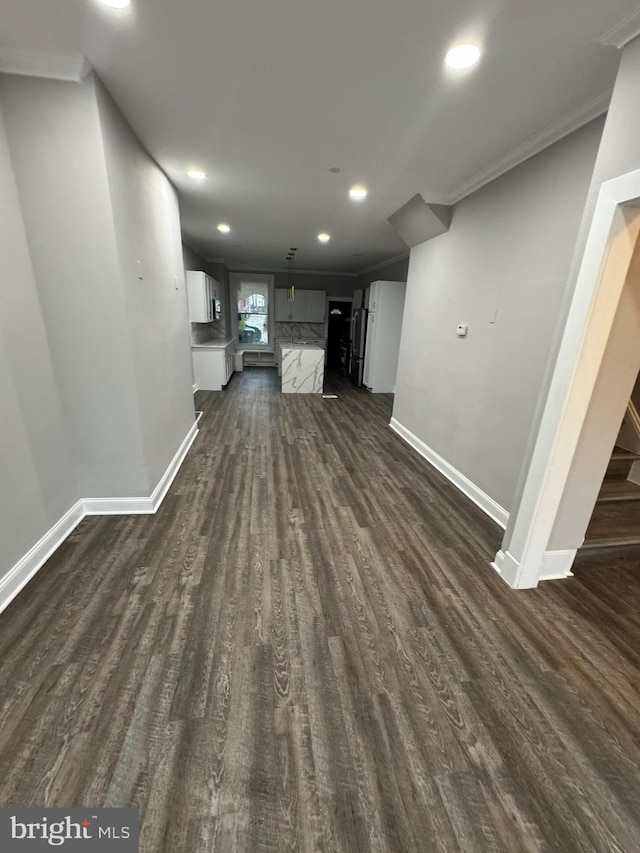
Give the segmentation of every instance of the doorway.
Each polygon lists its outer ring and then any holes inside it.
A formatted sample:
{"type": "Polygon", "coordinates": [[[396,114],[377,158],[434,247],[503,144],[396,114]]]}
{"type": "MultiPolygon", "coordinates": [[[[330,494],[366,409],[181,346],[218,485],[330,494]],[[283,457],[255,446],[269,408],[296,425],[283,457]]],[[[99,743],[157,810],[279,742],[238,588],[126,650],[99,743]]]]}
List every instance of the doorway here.
{"type": "Polygon", "coordinates": [[[586,243],[558,358],[530,459],[522,475],[523,486],[510,515],[503,543],[492,565],[508,584],[516,589],[536,587],[540,580],[570,577],[574,557],[581,546],[640,365],[640,170],[603,183],[586,243]]]}
{"type": "Polygon", "coordinates": [[[328,369],[346,373],[348,361],[348,350],[350,335],[351,302],[330,299],[328,305],[328,316],[326,358],[326,365],[328,369]]]}

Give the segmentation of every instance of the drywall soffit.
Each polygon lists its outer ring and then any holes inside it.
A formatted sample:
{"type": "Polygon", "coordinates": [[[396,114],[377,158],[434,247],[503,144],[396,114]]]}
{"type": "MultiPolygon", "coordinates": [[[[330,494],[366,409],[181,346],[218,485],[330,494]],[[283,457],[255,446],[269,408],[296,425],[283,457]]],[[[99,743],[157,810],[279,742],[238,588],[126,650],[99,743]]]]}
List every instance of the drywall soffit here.
{"type": "Polygon", "coordinates": [[[605,45],[617,47],[619,50],[627,44],[635,38],[640,35],[640,9],[635,8],[621,19],[595,40],[605,45]]]}
{"type": "Polygon", "coordinates": [[[391,215],[387,220],[392,227],[409,248],[413,247],[442,234],[449,230],[451,219],[452,210],[450,206],[428,203],[418,193],[391,215]]]}
{"type": "Polygon", "coordinates": [[[91,66],[86,57],[80,54],[68,55],[59,55],[30,51],[23,51],[0,48],[0,73],[29,76],[75,82],[80,82],[91,70],[91,66]]]}

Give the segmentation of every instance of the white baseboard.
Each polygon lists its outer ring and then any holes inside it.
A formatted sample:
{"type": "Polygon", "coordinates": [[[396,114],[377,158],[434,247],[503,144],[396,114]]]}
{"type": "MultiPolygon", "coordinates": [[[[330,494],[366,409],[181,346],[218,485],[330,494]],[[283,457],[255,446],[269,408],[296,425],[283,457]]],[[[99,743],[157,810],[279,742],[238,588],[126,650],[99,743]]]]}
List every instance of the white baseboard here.
{"type": "Polygon", "coordinates": [[[565,549],[556,551],[546,551],[543,558],[539,581],[563,579],[573,577],[571,570],[577,553],[577,549],[565,549]]]}
{"type": "Polygon", "coordinates": [[[196,421],[190,429],[151,495],[146,497],[112,498],[91,498],[78,500],[44,535],[30,550],[25,556],[18,561],[0,581],[0,613],[4,610],[75,528],[86,515],[152,514],[157,511],[199,431],[196,421]]]}
{"type": "Polygon", "coordinates": [[[451,482],[501,527],[506,528],[509,516],[508,512],[477,486],[427,445],[413,433],[401,424],[393,417],[390,422],[390,427],[423,457],[438,470],[451,482]]]}
{"type": "Polygon", "coordinates": [[[82,501],[77,501],[41,538],[13,567],[5,576],[0,579],[0,613],[4,610],[81,521],[85,514],[82,501]]]}
{"type": "Polygon", "coordinates": [[[196,437],[199,431],[198,426],[198,419],[195,420],[181,444],[162,477],[151,495],[152,507],[151,512],[155,513],[161,504],[196,437]]]}
{"type": "Polygon", "coordinates": [[[112,515],[135,514],[153,514],[156,510],[153,506],[153,500],[149,497],[114,497],[112,498],[89,498],[82,501],[86,515],[112,515]]]}
{"type": "Polygon", "coordinates": [[[509,552],[499,551],[491,565],[502,578],[510,587],[515,589],[534,588],[539,581],[565,579],[573,576],[571,570],[577,551],[573,549],[558,551],[549,551],[545,552],[535,583],[523,583],[522,578],[524,574],[522,564],[509,552]]]}
{"type": "Polygon", "coordinates": [[[150,497],[120,497],[83,499],[83,503],[86,515],[152,514],[156,512],[163,500],[198,432],[198,417],[187,434],[150,497]]]}

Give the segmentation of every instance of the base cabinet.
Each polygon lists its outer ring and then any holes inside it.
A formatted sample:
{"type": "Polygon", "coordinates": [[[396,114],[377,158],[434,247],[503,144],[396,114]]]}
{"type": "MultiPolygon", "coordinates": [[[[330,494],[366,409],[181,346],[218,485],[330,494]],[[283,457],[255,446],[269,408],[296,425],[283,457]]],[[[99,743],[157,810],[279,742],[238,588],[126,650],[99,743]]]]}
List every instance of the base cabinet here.
{"type": "Polygon", "coordinates": [[[205,348],[192,350],[195,383],[198,390],[208,390],[219,391],[228,383],[235,369],[235,342],[223,348],[205,348]]]}

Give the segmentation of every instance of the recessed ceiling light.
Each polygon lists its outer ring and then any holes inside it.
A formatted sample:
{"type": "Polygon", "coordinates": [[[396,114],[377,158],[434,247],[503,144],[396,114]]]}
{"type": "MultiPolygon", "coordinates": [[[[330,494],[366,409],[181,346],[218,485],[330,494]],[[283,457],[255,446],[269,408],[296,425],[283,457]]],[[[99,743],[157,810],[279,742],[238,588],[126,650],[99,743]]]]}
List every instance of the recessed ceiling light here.
{"type": "Polygon", "coordinates": [[[127,8],[130,4],[132,0],[99,0],[100,4],[116,9],[120,9],[127,8]]]}
{"type": "Polygon", "coordinates": [[[198,169],[190,169],[187,171],[187,175],[194,180],[202,181],[206,179],[207,175],[202,171],[198,169]]]}
{"type": "Polygon", "coordinates": [[[456,70],[460,70],[472,67],[480,60],[481,54],[480,48],[476,45],[472,44],[461,44],[450,49],[447,53],[445,59],[445,64],[450,68],[456,70]]]}
{"type": "Polygon", "coordinates": [[[321,232],[323,233],[318,234],[318,240],[323,243],[327,243],[330,239],[330,235],[325,232],[321,232]]]}
{"type": "Polygon", "coordinates": [[[217,227],[220,232],[225,234],[229,233],[231,229],[229,225],[224,223],[220,223],[217,227]]]}
{"type": "Polygon", "coordinates": [[[364,186],[360,185],[355,185],[350,188],[349,193],[351,199],[355,201],[361,201],[365,199],[368,193],[368,191],[364,186]]]}

